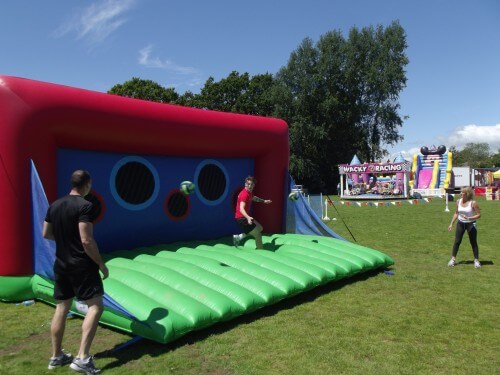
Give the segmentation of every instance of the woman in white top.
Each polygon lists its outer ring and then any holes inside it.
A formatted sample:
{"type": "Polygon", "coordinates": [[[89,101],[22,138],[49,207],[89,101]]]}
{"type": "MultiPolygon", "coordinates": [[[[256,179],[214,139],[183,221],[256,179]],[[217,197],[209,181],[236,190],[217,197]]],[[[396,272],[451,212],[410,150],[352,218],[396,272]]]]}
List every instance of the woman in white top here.
{"type": "Polygon", "coordinates": [[[480,210],[477,202],[473,200],[473,191],[471,187],[465,187],[461,189],[461,199],[458,200],[457,207],[447,231],[451,231],[454,223],[458,219],[456,228],[454,245],[452,251],[452,257],[448,264],[451,267],[455,266],[456,262],[456,256],[464,234],[467,230],[474,257],[474,267],[480,269],[481,265],[478,258],[477,231],[476,222],[481,216],[480,210]]]}

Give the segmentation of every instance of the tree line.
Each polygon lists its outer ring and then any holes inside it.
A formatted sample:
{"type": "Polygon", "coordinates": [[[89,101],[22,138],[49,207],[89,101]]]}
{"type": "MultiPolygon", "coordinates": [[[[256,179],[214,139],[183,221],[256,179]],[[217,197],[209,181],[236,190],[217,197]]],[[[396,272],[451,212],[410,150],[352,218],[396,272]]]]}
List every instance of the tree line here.
{"type": "Polygon", "coordinates": [[[353,27],[345,37],[339,29],[325,33],[316,42],[306,37],[295,50],[291,52],[288,62],[275,74],[265,73],[252,76],[234,71],[219,81],[210,76],[198,94],[188,91],[181,95],[172,88],[166,88],[150,80],[135,78],[112,87],[108,93],[165,103],[222,111],[283,118],[288,124],[290,136],[290,172],[296,182],[306,185],[310,191],[333,191],[339,179],[337,165],[350,161],[356,153],[362,160],[371,161],[381,160],[387,153],[386,148],[404,139],[398,132],[406,117],[400,114],[399,96],[407,81],[405,68],[408,63],[406,35],[399,22],[395,21],[387,26],[353,27]]]}
{"type": "Polygon", "coordinates": [[[451,146],[449,151],[451,151],[454,159],[452,160],[453,166],[468,166],[474,168],[483,168],[500,167],[500,149],[495,153],[492,152],[488,143],[467,143],[462,150],[458,150],[455,146],[451,146]]]}

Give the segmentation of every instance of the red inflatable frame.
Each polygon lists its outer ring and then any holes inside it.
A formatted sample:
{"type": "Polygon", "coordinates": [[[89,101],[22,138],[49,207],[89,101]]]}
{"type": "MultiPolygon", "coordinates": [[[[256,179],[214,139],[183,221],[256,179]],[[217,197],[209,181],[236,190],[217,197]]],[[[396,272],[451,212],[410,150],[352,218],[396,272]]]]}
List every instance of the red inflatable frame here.
{"type": "Polygon", "coordinates": [[[33,274],[30,168],[30,160],[34,161],[49,201],[55,200],[57,175],[56,154],[58,148],[62,148],[150,155],[225,157],[250,157],[254,159],[255,176],[262,183],[257,186],[257,194],[273,200],[273,205],[255,205],[255,214],[268,233],[283,232],[285,201],[283,194],[287,182],[289,157],[288,128],[283,120],[278,119],[218,112],[150,102],[9,76],[0,76],[0,205],[1,209],[0,230],[0,276],[18,276],[33,274]]]}

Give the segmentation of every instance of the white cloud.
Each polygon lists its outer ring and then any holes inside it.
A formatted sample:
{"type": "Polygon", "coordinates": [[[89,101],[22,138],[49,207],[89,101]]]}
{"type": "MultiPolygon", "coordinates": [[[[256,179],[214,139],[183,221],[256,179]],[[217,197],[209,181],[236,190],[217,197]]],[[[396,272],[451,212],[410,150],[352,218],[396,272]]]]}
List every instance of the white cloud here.
{"type": "MultiPolygon", "coordinates": [[[[500,148],[500,124],[483,126],[479,125],[471,124],[469,125],[461,126],[453,130],[450,135],[437,137],[437,143],[434,145],[446,145],[448,150],[451,146],[455,146],[457,150],[461,150],[465,147],[467,143],[487,143],[490,148],[490,152],[497,153],[500,148]]],[[[420,147],[413,147],[406,150],[400,150],[396,147],[392,147],[390,158],[392,160],[401,153],[404,158],[411,161],[414,154],[420,154],[420,147]]],[[[431,143],[426,145],[430,148],[435,144],[431,143]]]]}
{"type": "Polygon", "coordinates": [[[192,87],[197,87],[203,86],[206,80],[200,76],[191,79],[186,82],[187,86],[192,87]]]}
{"type": "Polygon", "coordinates": [[[190,67],[184,66],[179,65],[169,60],[162,60],[158,57],[152,57],[151,53],[153,49],[152,45],[147,46],[139,51],[139,57],[138,61],[140,65],[143,65],[148,68],[152,68],[163,69],[175,73],[183,75],[187,75],[198,74],[198,70],[194,68],[190,67]]]}
{"type": "Polygon", "coordinates": [[[93,44],[100,43],[120,27],[128,21],[123,16],[124,13],[131,9],[134,4],[135,0],[107,0],[95,2],[64,23],[53,33],[57,37],[61,37],[67,34],[75,33],[77,39],[84,39],[93,44]]]}
{"type": "Polygon", "coordinates": [[[405,160],[412,161],[415,154],[419,154],[420,152],[420,147],[415,147],[407,150],[403,150],[393,153],[390,154],[389,159],[390,160],[392,161],[401,154],[401,155],[405,160]]]}
{"type": "Polygon", "coordinates": [[[195,68],[187,66],[182,66],[168,59],[163,60],[156,56],[152,56],[153,49],[153,45],[148,45],[139,51],[138,63],[147,68],[166,70],[169,74],[169,79],[172,81],[166,86],[176,88],[183,88],[194,89],[194,91],[202,86],[205,81],[205,79],[199,70],[195,68]]]}
{"type": "Polygon", "coordinates": [[[447,139],[447,144],[456,146],[460,150],[468,143],[488,143],[490,147],[490,152],[496,152],[500,147],[500,124],[488,126],[483,126],[473,124],[460,127],[453,131],[451,135],[447,139]]]}

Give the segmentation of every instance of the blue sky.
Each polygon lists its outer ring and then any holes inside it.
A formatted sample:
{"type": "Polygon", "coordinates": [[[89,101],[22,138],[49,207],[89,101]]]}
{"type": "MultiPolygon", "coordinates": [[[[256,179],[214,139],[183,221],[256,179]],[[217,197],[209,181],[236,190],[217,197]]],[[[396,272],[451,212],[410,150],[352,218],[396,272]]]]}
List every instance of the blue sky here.
{"type": "Polygon", "coordinates": [[[407,86],[400,95],[401,114],[409,116],[400,132],[406,139],[389,151],[409,157],[423,146],[454,145],[460,148],[469,142],[488,142],[492,152],[500,149],[500,1],[494,0],[309,0],[272,1],[204,0],[180,1],[154,0],[62,0],[40,1],[17,0],[2,2],[0,6],[0,74],[17,76],[104,92],[114,85],[136,77],[152,80],[166,87],[174,87],[179,94],[188,90],[197,93],[209,76],[218,80],[225,78],[232,70],[251,75],[276,72],[287,63],[290,54],[307,36],[316,42],[322,34],[332,30],[340,30],[346,35],[352,27],[387,25],[398,19],[407,34],[409,64],[407,68],[407,86]]]}

